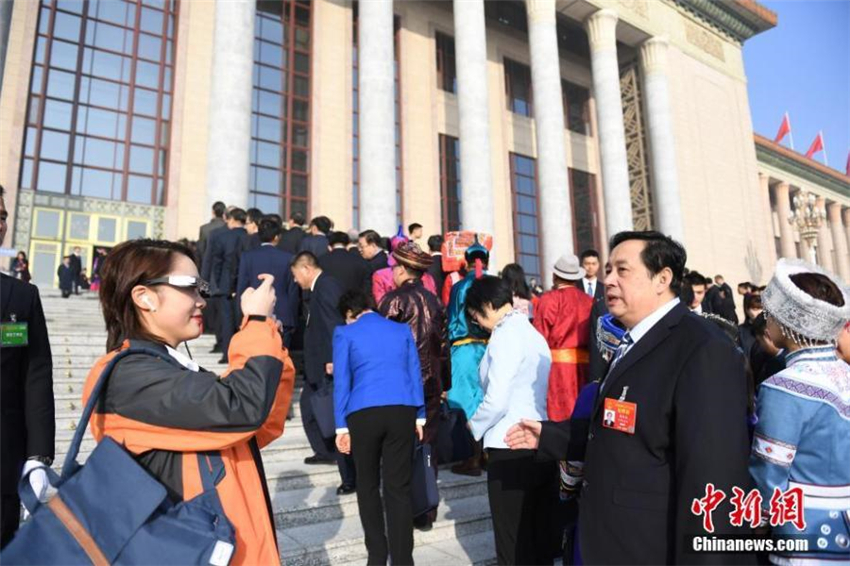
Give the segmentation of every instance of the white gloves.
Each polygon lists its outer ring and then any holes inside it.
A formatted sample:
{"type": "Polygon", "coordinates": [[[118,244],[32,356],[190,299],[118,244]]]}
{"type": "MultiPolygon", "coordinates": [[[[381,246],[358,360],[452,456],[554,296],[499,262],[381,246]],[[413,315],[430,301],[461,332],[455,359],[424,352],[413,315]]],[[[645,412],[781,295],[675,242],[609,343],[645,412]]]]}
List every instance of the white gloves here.
{"type": "MultiPolygon", "coordinates": [[[[56,490],[51,486],[46,472],[47,468],[42,462],[35,460],[26,460],[23,470],[23,476],[32,470],[32,472],[29,476],[29,482],[36,496],[41,503],[46,503],[56,490]]],[[[24,518],[29,517],[29,511],[25,507],[24,518]]]]}

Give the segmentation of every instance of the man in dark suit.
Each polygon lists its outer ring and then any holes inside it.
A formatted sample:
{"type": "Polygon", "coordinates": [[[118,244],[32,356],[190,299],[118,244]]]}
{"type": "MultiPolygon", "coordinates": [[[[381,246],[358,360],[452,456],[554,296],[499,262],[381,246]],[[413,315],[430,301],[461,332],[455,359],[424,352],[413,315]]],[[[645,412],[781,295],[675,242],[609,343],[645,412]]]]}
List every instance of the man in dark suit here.
{"type": "MultiPolygon", "coordinates": [[[[18,482],[23,473],[31,470],[30,483],[39,498],[44,497],[47,486],[46,472],[41,468],[52,465],[54,454],[55,420],[52,374],[53,366],[45,319],[37,287],[4,274],[0,278],[0,371],[2,375],[0,395],[0,492],[3,500],[0,509],[0,546],[5,546],[12,538],[18,527],[20,512],[20,501],[18,497],[18,482]]],[[[7,213],[2,185],[0,187],[0,246],[4,241],[7,229],[7,213]]]]}
{"type": "Polygon", "coordinates": [[[277,248],[280,230],[279,224],[274,219],[262,219],[259,224],[257,234],[261,243],[260,248],[245,251],[241,256],[238,272],[238,279],[236,296],[240,297],[247,288],[257,288],[261,283],[258,276],[265,273],[275,277],[273,285],[276,294],[275,313],[277,320],[281,322],[283,342],[287,348],[291,348],[291,340],[296,327],[300,294],[299,289],[293,278],[290,268],[293,255],[277,248]]]}
{"type": "Polygon", "coordinates": [[[328,237],[330,252],[318,258],[319,266],[323,272],[335,278],[345,292],[356,289],[363,290],[369,275],[368,266],[359,254],[353,254],[346,250],[349,243],[349,236],[343,232],[331,232],[328,237]]]}
{"type": "Polygon", "coordinates": [[[332,222],[327,216],[320,216],[312,219],[308,228],[307,234],[300,243],[299,251],[308,251],[318,258],[328,253],[328,235],[332,228],[332,222]]]}
{"type": "MultiPolygon", "coordinates": [[[[613,270],[605,279],[608,309],[627,329],[594,403],[585,445],[584,476],[579,515],[580,548],[585,564],[735,563],[746,561],[746,557],[730,554],[692,553],[692,536],[709,534],[703,528],[702,517],[691,512],[692,503],[705,497],[708,483],[728,495],[713,513],[715,535],[746,534],[746,530],[732,527],[728,517],[733,485],[749,492],[747,412],[747,387],[742,356],[720,330],[692,313],[677,300],[687,255],[681,245],[657,232],[621,232],[612,238],[610,260],[613,270]],[[618,414],[612,423],[603,416],[608,409],[618,414]]],[[[570,436],[570,423],[523,421],[507,431],[510,448],[538,448],[538,456],[564,460],[570,436]]]]}
{"type": "Polygon", "coordinates": [[[210,221],[200,227],[197,248],[199,266],[203,266],[203,259],[207,249],[208,240],[211,233],[216,229],[225,226],[225,222],[224,217],[226,208],[224,202],[218,201],[212,205],[212,217],[210,221]]]}
{"type": "Polygon", "coordinates": [[[359,234],[358,243],[358,249],[361,255],[368,265],[369,271],[367,282],[363,289],[372,296],[372,276],[375,272],[388,266],[388,256],[384,247],[382,247],[382,237],[374,230],[369,229],[364,231],[359,234]]]}
{"type": "MultiPolygon", "coordinates": [[[[595,304],[598,302],[604,304],[604,284],[596,277],[601,266],[599,253],[595,250],[589,249],[582,252],[580,256],[581,267],[586,271],[585,275],[580,281],[580,286],[583,291],[594,299],[595,304]]],[[[604,312],[608,312],[606,307],[604,312]]]]}
{"type": "Polygon", "coordinates": [[[309,292],[307,321],[304,339],[305,384],[303,388],[300,403],[303,425],[310,444],[315,454],[304,459],[305,464],[316,464],[337,462],[342,482],[337,491],[339,495],[355,493],[355,479],[353,462],[350,457],[337,453],[334,441],[335,433],[334,426],[330,427],[330,436],[324,436],[318,419],[333,423],[333,403],[319,408],[313,397],[333,387],[333,351],[332,344],[334,328],[345,323],[337,307],[343,290],[333,277],[323,273],[316,258],[312,253],[306,251],[298,254],[293,261],[291,268],[294,278],[303,291],[309,292]],[[316,410],[325,411],[317,415],[316,410]]]}
{"type": "Polygon", "coordinates": [[[240,251],[240,253],[259,248],[262,243],[258,234],[260,221],[264,218],[263,212],[257,208],[250,208],[246,211],[247,217],[245,227],[247,234],[247,238],[243,239],[240,251]]]}
{"type": "Polygon", "coordinates": [[[73,252],[70,256],[70,269],[73,280],[73,293],[79,296],[80,276],[82,269],[81,248],[78,246],[74,246],[73,252]]]}
{"type": "Polygon", "coordinates": [[[304,215],[299,212],[294,212],[290,217],[289,228],[283,232],[277,247],[292,254],[298,254],[301,242],[306,235],[303,227],[304,221],[304,215]]]}
{"type": "Polygon", "coordinates": [[[228,213],[226,228],[212,232],[207,253],[210,259],[209,281],[211,294],[218,304],[220,323],[220,337],[222,352],[222,357],[218,363],[227,363],[227,357],[230,340],[235,332],[237,315],[236,311],[235,296],[239,262],[242,248],[247,237],[247,233],[244,227],[247,216],[245,211],[239,208],[235,208],[228,213]]]}
{"type": "Polygon", "coordinates": [[[442,257],[441,248],[444,241],[442,235],[433,235],[428,238],[427,243],[430,254],[434,260],[427,271],[433,278],[439,295],[443,287],[444,281],[446,274],[442,267],[442,257]]]}

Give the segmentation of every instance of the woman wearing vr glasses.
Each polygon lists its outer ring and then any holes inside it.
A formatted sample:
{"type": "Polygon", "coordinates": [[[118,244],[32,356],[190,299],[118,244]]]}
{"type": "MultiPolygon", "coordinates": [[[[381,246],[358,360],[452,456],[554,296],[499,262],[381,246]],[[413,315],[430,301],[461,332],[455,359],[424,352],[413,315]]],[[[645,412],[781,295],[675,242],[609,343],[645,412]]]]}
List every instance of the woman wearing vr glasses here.
{"type": "Polygon", "coordinates": [[[294,383],[294,367],[272,316],[275,299],[271,275],[260,275],[264,282],[256,289],[247,289],[240,298],[244,316],[240,332],[234,336],[229,349],[229,367],[222,377],[205,370],[176,350],[180,343],[200,336],[206,284],[200,278],[190,250],[183,245],[166,241],[145,239],[126,242],[113,249],[103,266],[100,301],[108,333],[107,354],[97,361],[88,376],[83,396],[84,404],[103,369],[118,352],[131,348],[147,350],[129,355],[117,362],[90,425],[97,442],[107,435],[126,448],[165,487],[174,501],[188,500],[203,492],[197,452],[220,454],[223,469],[215,486],[225,514],[235,528],[236,547],[229,564],[270,564],[279,562],[273,518],[259,450],[282,434],[294,383]]]}

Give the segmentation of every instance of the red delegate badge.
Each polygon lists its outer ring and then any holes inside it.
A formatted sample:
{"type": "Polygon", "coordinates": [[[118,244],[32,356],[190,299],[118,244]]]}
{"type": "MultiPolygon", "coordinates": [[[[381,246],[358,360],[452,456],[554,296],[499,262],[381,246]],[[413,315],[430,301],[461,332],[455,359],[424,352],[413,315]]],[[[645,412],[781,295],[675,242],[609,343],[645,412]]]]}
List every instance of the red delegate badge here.
{"type": "Polygon", "coordinates": [[[635,403],[605,397],[602,418],[602,426],[608,428],[630,434],[634,434],[635,430],[637,406],[635,403]]]}

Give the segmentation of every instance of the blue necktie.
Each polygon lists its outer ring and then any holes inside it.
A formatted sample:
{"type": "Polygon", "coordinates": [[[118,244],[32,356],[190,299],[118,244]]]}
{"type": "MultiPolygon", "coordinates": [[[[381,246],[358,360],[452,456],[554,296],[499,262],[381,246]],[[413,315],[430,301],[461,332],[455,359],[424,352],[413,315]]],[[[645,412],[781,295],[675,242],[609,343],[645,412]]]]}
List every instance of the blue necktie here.
{"type": "Polygon", "coordinates": [[[591,283],[589,281],[587,284],[587,294],[592,297],[594,296],[593,288],[591,283]]]}
{"type": "Polygon", "coordinates": [[[634,343],[628,331],[623,336],[618,346],[609,368],[609,374],[619,361],[625,354],[628,350],[630,346],[634,344],[634,343]]]}

